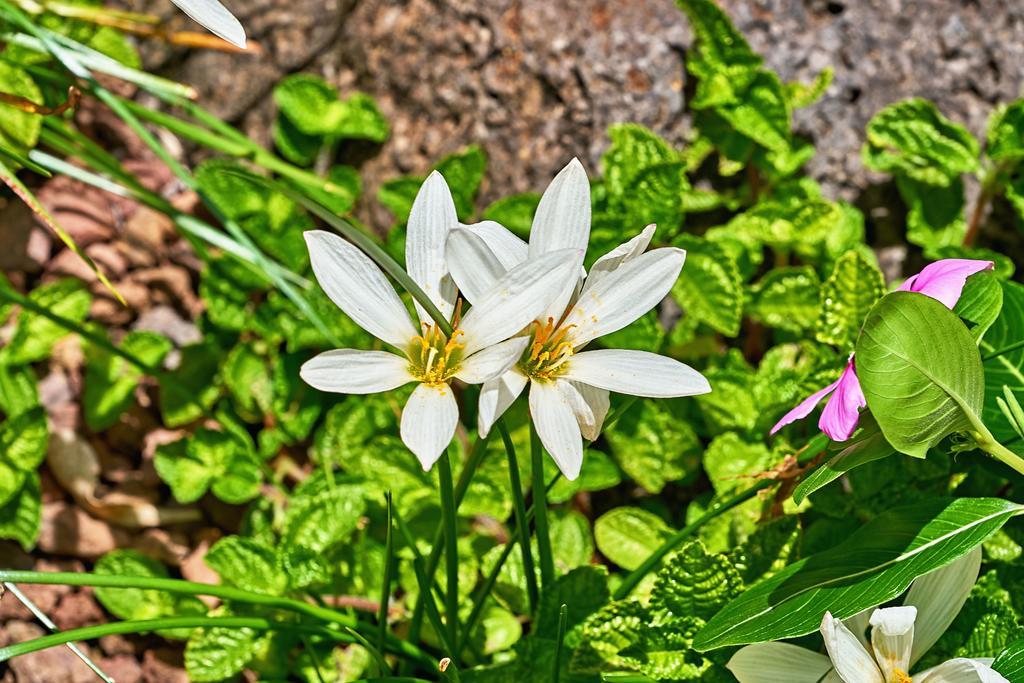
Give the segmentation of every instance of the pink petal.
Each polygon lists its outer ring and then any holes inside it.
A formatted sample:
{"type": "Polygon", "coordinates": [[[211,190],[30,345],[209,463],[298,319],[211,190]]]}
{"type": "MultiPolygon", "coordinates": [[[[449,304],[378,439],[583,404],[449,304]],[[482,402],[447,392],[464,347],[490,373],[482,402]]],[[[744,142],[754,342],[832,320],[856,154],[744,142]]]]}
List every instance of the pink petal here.
{"type": "Polygon", "coordinates": [[[866,401],[857,377],[852,357],[837,383],[836,390],[827,403],[819,421],[819,428],[832,439],[840,442],[848,440],[856,428],[858,423],[860,409],[866,406],[866,401]]]}
{"type": "Polygon", "coordinates": [[[910,291],[922,293],[935,299],[952,309],[960,297],[967,278],[975,273],[994,268],[994,263],[989,261],[962,259],[944,259],[928,265],[921,272],[905,281],[899,288],[900,291],[910,291]]]}
{"type": "Polygon", "coordinates": [[[810,414],[822,399],[835,390],[842,378],[825,387],[806,398],[779,420],[770,431],[770,435],[773,435],[783,427],[805,417],[810,414]]]}

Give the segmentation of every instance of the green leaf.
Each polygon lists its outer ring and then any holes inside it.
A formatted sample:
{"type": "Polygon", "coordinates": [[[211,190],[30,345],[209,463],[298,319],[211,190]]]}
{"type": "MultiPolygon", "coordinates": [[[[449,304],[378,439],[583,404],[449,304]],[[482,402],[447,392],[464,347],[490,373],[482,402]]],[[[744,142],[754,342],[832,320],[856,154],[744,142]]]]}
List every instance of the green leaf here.
{"type": "MultiPolygon", "coordinates": [[[[19,315],[17,325],[2,354],[3,361],[9,364],[21,364],[37,362],[48,358],[55,343],[69,334],[68,330],[57,323],[30,311],[22,311],[19,315]]],[[[79,280],[62,280],[39,286],[30,293],[29,297],[34,303],[56,315],[78,323],[84,322],[90,308],[91,298],[88,291],[79,280]]],[[[5,105],[1,109],[8,109],[5,105]]]]}
{"type": "Polygon", "coordinates": [[[288,577],[284,575],[277,562],[277,555],[274,549],[257,541],[237,536],[230,536],[217,541],[204,556],[204,562],[220,575],[222,581],[248,590],[271,595],[282,595],[288,585],[288,577]]]}
{"type": "Polygon", "coordinates": [[[822,97],[832,82],[834,75],[834,70],[830,67],[823,68],[811,83],[807,84],[796,82],[787,83],[785,87],[787,98],[792,108],[801,108],[809,106],[822,97]]]}
{"type": "Polygon", "coordinates": [[[189,640],[185,650],[184,659],[185,667],[191,680],[197,682],[216,682],[236,676],[256,654],[263,637],[257,631],[247,628],[211,628],[198,630],[189,640]]]}
{"type": "Polygon", "coordinates": [[[651,594],[651,604],[677,616],[694,616],[705,620],[717,613],[722,606],[741,592],[744,583],[738,571],[725,555],[709,553],[700,541],[691,541],[667,559],[657,575],[651,594]]]}
{"type": "MultiPolygon", "coordinates": [[[[35,545],[41,527],[41,492],[39,476],[35,471],[24,474],[20,491],[11,496],[7,502],[0,506],[0,538],[16,540],[26,552],[30,552],[35,545]]],[[[5,475],[0,471],[0,486],[5,475]]]]}
{"type": "Polygon", "coordinates": [[[613,457],[625,473],[650,493],[659,493],[667,483],[682,480],[692,480],[698,469],[701,444],[693,428],[673,414],[666,405],[658,401],[644,401],[626,412],[604,435],[609,444],[613,457]]]}
{"type": "Polygon", "coordinates": [[[355,93],[346,100],[342,101],[338,109],[338,121],[329,134],[342,139],[363,139],[382,144],[389,136],[389,124],[380,111],[374,99],[368,95],[361,93],[355,93]]]}
{"type": "Polygon", "coordinates": [[[885,292],[884,279],[880,270],[859,251],[850,251],[840,257],[821,290],[821,313],[817,322],[815,335],[818,341],[834,345],[844,350],[852,348],[868,313],[885,292]]]}
{"type": "Polygon", "coordinates": [[[723,118],[738,132],[765,148],[777,153],[784,153],[790,151],[790,111],[787,97],[781,81],[774,73],[762,71],[758,73],[749,86],[734,102],[724,103],[717,108],[717,113],[723,118]]]}
{"type": "Polygon", "coordinates": [[[594,524],[594,536],[599,551],[612,562],[627,570],[634,570],[671,535],[673,530],[657,515],[637,507],[622,506],[613,509],[599,517],[594,524]]]}
{"type": "Polygon", "coordinates": [[[1024,286],[1014,282],[1003,282],[1002,286],[1003,294],[1003,304],[999,315],[980,342],[980,348],[985,359],[983,364],[985,380],[984,422],[998,441],[1004,441],[1013,437],[1015,432],[998,407],[997,399],[1001,398],[1005,387],[1020,401],[1024,399],[1024,347],[1013,347],[1024,335],[1024,286]]]}
{"type": "Polygon", "coordinates": [[[928,249],[933,249],[961,244],[966,233],[967,226],[964,216],[965,198],[963,182],[959,177],[951,180],[947,186],[942,186],[927,184],[908,177],[897,176],[897,187],[904,202],[908,206],[907,223],[907,240],[928,249]]]}
{"type": "Polygon", "coordinates": [[[728,554],[729,560],[739,573],[745,584],[750,585],[756,581],[773,575],[795,560],[799,554],[802,535],[796,516],[784,516],[759,526],[741,545],[731,550],[728,554]]]}
{"type": "Polygon", "coordinates": [[[997,107],[990,116],[987,133],[987,146],[986,153],[993,160],[999,162],[1016,162],[1024,159],[1024,99],[1020,99],[1009,105],[997,107]]]}
{"type": "Polygon", "coordinates": [[[321,136],[303,134],[291,119],[280,114],[274,121],[273,130],[274,145],[284,158],[294,164],[301,166],[309,166],[314,163],[325,141],[321,136]]]}
{"type": "Polygon", "coordinates": [[[221,373],[225,384],[243,415],[253,416],[253,422],[270,411],[274,395],[273,385],[270,371],[265,360],[257,353],[251,344],[240,343],[226,357],[221,373]]]}
{"type": "Polygon", "coordinates": [[[968,278],[959,299],[954,307],[953,312],[960,318],[973,324],[970,330],[972,337],[980,343],[985,334],[998,318],[1003,306],[1003,287],[997,275],[992,271],[983,271],[968,278]]]}
{"type": "Polygon", "coordinates": [[[799,505],[806,497],[856,468],[895,454],[896,450],[887,441],[872,418],[869,427],[863,424],[869,417],[865,416],[861,418],[862,432],[853,437],[854,441],[803,479],[793,492],[793,500],[799,505]]]}
{"type": "MultiPolygon", "coordinates": [[[[668,142],[649,129],[638,124],[616,124],[609,127],[608,132],[611,144],[602,157],[603,183],[610,206],[624,210],[638,186],[639,176],[649,169],[658,168],[671,170],[673,182],[662,194],[662,202],[673,202],[677,213],[681,197],[681,189],[688,187],[679,155],[668,142]]],[[[650,184],[654,179],[648,178],[644,194],[649,196],[653,193],[650,184]]]]}
{"type": "Polygon", "coordinates": [[[560,577],[551,585],[546,587],[541,597],[536,621],[534,626],[536,635],[553,640],[557,637],[560,607],[564,603],[568,609],[566,630],[570,631],[582,623],[589,616],[608,603],[610,596],[608,588],[608,572],[604,567],[594,566],[584,566],[575,569],[560,577]]]}
{"type": "Polygon", "coordinates": [[[262,476],[259,465],[249,446],[241,441],[237,435],[205,428],[197,429],[191,437],[158,447],[154,461],[155,467],[162,480],[168,484],[176,500],[182,503],[196,502],[209,488],[220,499],[229,503],[239,504],[249,501],[258,494],[262,476]]]}
{"type": "Polygon", "coordinates": [[[948,186],[952,180],[965,173],[976,172],[979,168],[978,158],[980,153],[978,142],[965,128],[946,119],[930,101],[916,98],[890,105],[876,114],[867,125],[867,140],[863,152],[864,163],[871,169],[905,176],[929,185],[948,186]]]}
{"type": "MultiPolygon", "coordinates": [[[[178,595],[163,591],[131,588],[96,587],[96,597],[111,614],[122,619],[152,619],[169,616],[205,615],[207,611],[205,604],[194,595],[178,595]]],[[[135,550],[119,549],[108,553],[97,561],[94,570],[97,574],[136,577],[168,578],[168,572],[163,564],[135,550]]],[[[169,638],[182,639],[190,637],[191,629],[158,630],[161,635],[169,638]]]]}
{"type": "Polygon", "coordinates": [[[182,347],[180,363],[176,370],[166,373],[160,377],[159,390],[160,409],[165,423],[168,427],[178,427],[203,417],[216,400],[220,393],[218,378],[220,356],[215,346],[205,343],[198,343],[182,347]]]}
{"type": "Polygon", "coordinates": [[[6,420],[0,424],[0,459],[22,471],[34,471],[42,462],[46,455],[49,435],[45,411],[40,407],[36,407],[6,420]]]}
{"type": "Polygon", "coordinates": [[[673,240],[673,245],[687,250],[687,262],[671,293],[687,315],[695,318],[727,336],[734,337],[739,333],[744,297],[741,277],[734,260],[720,245],[698,237],[683,234],[673,240]]]}
{"type": "Polygon", "coordinates": [[[324,490],[309,496],[303,496],[293,499],[285,516],[282,534],[282,542],[289,546],[299,546],[315,552],[321,552],[339,543],[345,542],[356,528],[365,509],[365,501],[360,491],[346,486],[339,486],[333,489],[324,490]]]}
{"type": "Polygon", "coordinates": [[[4,354],[0,353],[0,411],[10,416],[24,412],[40,404],[37,378],[31,366],[27,365],[9,365],[1,361],[4,354]]]}
{"type": "Polygon", "coordinates": [[[754,287],[752,299],[748,304],[748,311],[751,317],[771,327],[796,332],[800,332],[813,326],[819,314],[819,290],[821,283],[816,271],[810,266],[776,268],[768,272],[754,287]]]}
{"type": "Polygon", "coordinates": [[[594,553],[594,543],[591,532],[589,519],[577,511],[570,511],[562,517],[557,517],[551,521],[550,535],[556,571],[561,574],[589,563],[594,553]]]}
{"type": "Polygon", "coordinates": [[[1015,641],[1005,648],[996,658],[991,667],[1009,681],[1018,680],[1024,675],[1024,639],[1015,641]]]}
{"type": "MultiPolygon", "coordinates": [[[[23,111],[17,107],[5,104],[0,109],[0,146],[23,153],[36,146],[41,131],[42,115],[23,111]]],[[[43,96],[39,88],[26,71],[8,62],[0,62],[0,91],[27,99],[37,104],[44,104],[43,96]]]]}
{"type": "Polygon", "coordinates": [[[709,107],[732,101],[749,86],[758,73],[762,60],[750,47],[742,35],[736,29],[726,14],[711,0],[679,0],[679,4],[687,15],[696,37],[696,52],[687,61],[687,69],[700,79],[696,96],[691,104],[696,108],[709,107]]]}
{"type": "MultiPolygon", "coordinates": [[[[83,410],[86,423],[93,431],[101,431],[114,425],[123,413],[133,403],[133,396],[142,372],[137,366],[99,346],[89,345],[86,349],[87,361],[83,402],[83,410]]],[[[133,331],[126,334],[120,345],[121,349],[133,355],[144,363],[157,368],[173,345],[168,339],[156,333],[144,331],[133,331]]]]}
{"type": "Polygon", "coordinates": [[[987,498],[960,498],[956,499],[929,499],[917,504],[893,509],[878,516],[832,549],[803,559],[754,586],[724,607],[695,638],[694,647],[701,651],[720,647],[796,637],[816,631],[826,610],[838,618],[846,619],[867,608],[887,602],[904,592],[916,577],[943,566],[962,556],[994,534],[1009,518],[1024,511],[1021,506],[1003,500],[987,498]]]}
{"type": "Polygon", "coordinates": [[[703,466],[717,494],[721,495],[739,488],[747,488],[754,476],[766,470],[772,463],[772,457],[766,445],[761,442],[746,442],[735,432],[727,432],[713,439],[703,454],[703,466]]]}
{"type": "Polygon", "coordinates": [[[406,223],[414,200],[424,179],[420,177],[407,176],[384,182],[378,190],[377,200],[393,214],[397,223],[402,224],[406,223]]]}
{"type": "Polygon", "coordinates": [[[857,345],[856,356],[857,372],[868,406],[887,440],[897,451],[923,459],[929,450],[950,433],[967,431],[988,434],[980,419],[984,399],[985,381],[978,349],[963,323],[941,303],[925,295],[911,292],[894,292],[881,300],[870,312],[857,345]]]}

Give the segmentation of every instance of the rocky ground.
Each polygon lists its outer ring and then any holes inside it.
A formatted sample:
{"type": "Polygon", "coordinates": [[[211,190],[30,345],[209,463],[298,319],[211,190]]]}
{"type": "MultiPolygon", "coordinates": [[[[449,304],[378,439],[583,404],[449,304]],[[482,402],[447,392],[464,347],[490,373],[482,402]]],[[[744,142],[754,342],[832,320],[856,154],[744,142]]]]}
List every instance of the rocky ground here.
{"type": "MultiPolygon", "coordinates": [[[[294,70],[321,73],[344,93],[359,89],[375,96],[392,123],[393,137],[381,148],[353,148],[345,153],[363,168],[366,193],[359,214],[379,228],[389,226],[392,218],[372,199],[379,183],[402,173],[421,173],[440,157],[470,143],[481,143],[491,159],[482,201],[542,187],[567,158],[577,154],[596,170],[609,123],[636,120],[679,142],[688,124],[684,99],[691,34],[672,0],[485,0],[227,0],[265,50],[260,57],[174,51],[158,45],[143,46],[147,65],[200,88],[203,103],[269,145],[274,109],[269,93],[277,80],[294,70]]],[[[835,81],[822,101],[797,115],[798,129],[819,145],[810,169],[832,195],[863,203],[879,183],[862,168],[859,154],[865,122],[886,103],[916,95],[934,99],[945,114],[980,134],[993,105],[1021,96],[1024,85],[1024,6],[1012,0],[846,0],[726,0],[725,7],[754,46],[785,79],[809,79],[827,65],[836,69],[835,81]]],[[[114,328],[155,329],[182,343],[195,339],[197,261],[163,216],[59,177],[38,190],[42,200],[115,282],[130,304],[126,310],[98,292],[92,316],[114,328]]],[[[195,525],[187,532],[127,527],[86,512],[50,473],[44,473],[44,527],[38,551],[31,555],[0,541],[0,564],[77,571],[113,547],[138,547],[177,567],[186,577],[204,580],[201,554],[217,533],[217,523],[195,525]]],[[[161,432],[145,402],[102,442],[91,441],[107,496],[113,493],[153,504],[164,503],[150,457],[161,432]]],[[[36,225],[20,203],[0,207],[1,266],[19,286],[68,274],[90,279],[83,266],[36,225]]],[[[91,645],[90,652],[119,683],[183,681],[180,648],[159,639],[112,637],[91,645]]],[[[195,202],[115,119],[88,106],[79,121],[99,138],[119,145],[126,164],[185,209],[195,202]]],[[[80,352],[72,345],[55,355],[41,389],[56,428],[74,431],[79,426],[80,352]]],[[[58,648],[0,665],[0,683],[89,681],[95,678],[66,649],[58,648]]],[[[26,586],[26,591],[62,630],[106,619],[89,590],[26,586]]],[[[40,635],[40,628],[10,594],[0,599],[0,645],[40,635]]],[[[130,0],[131,7],[163,13],[180,26],[186,23],[165,0],[130,0]]],[[[206,519],[222,521],[225,510],[203,509],[206,519]]]]}

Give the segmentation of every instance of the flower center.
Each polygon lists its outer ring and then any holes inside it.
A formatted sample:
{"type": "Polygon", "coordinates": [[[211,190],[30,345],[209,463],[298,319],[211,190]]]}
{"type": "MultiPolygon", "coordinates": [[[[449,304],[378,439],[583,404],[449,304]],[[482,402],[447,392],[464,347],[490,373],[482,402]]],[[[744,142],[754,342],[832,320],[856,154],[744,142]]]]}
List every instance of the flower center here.
{"type": "Polygon", "coordinates": [[[533,379],[552,379],[564,370],[563,366],[573,354],[573,345],[565,339],[575,325],[556,327],[553,317],[548,317],[545,325],[535,320],[531,325],[533,338],[519,362],[519,367],[522,372],[533,379]]]}
{"type": "Polygon", "coordinates": [[[912,677],[905,672],[899,669],[894,669],[892,683],[912,683],[912,677]]]}
{"type": "Polygon", "coordinates": [[[423,333],[412,340],[407,350],[407,356],[410,362],[410,371],[420,382],[430,385],[438,385],[448,382],[455,373],[463,358],[464,345],[456,340],[465,333],[457,328],[449,339],[436,325],[421,323],[423,333]]]}

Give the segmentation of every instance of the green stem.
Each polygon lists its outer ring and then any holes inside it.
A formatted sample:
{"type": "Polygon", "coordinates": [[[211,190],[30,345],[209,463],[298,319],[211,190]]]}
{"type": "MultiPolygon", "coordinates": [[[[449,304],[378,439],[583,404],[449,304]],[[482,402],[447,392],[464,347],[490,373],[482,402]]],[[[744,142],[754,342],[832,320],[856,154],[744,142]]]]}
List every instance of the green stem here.
{"type": "Polygon", "coordinates": [[[543,587],[549,587],[554,580],[555,574],[553,556],[551,545],[547,506],[547,496],[545,486],[543,470],[543,457],[544,453],[536,429],[531,419],[530,424],[531,468],[533,500],[535,513],[535,526],[541,575],[541,583],[543,587]]]}
{"type": "Polygon", "coordinates": [[[510,482],[513,501],[517,535],[519,540],[531,614],[535,614],[538,605],[539,593],[529,534],[529,525],[527,521],[527,510],[524,497],[525,493],[522,484],[515,447],[504,421],[499,419],[496,426],[503,441],[507,456],[510,475],[510,482]]]}
{"type": "MultiPolygon", "coordinates": [[[[461,471],[454,493],[456,511],[464,498],[470,484],[473,475],[479,466],[486,452],[487,437],[478,437],[471,448],[470,453],[461,471]]],[[[431,546],[431,550],[425,565],[425,575],[432,581],[438,567],[443,549],[444,524],[438,524],[431,546]]],[[[419,639],[424,613],[423,601],[425,597],[421,589],[415,605],[409,628],[409,640],[416,643],[419,639]]]]}
{"type": "Polygon", "coordinates": [[[259,617],[193,617],[171,617],[155,619],[122,621],[74,629],[45,636],[0,648],[0,663],[21,655],[76,641],[90,640],[116,634],[146,633],[164,629],[197,628],[249,628],[263,631],[270,630],[283,630],[316,635],[333,639],[339,642],[350,642],[354,640],[349,635],[320,626],[281,622],[259,617]]]}
{"type": "MultiPolygon", "coordinates": [[[[487,599],[498,579],[503,567],[522,536],[517,529],[512,529],[509,542],[505,544],[504,548],[486,577],[476,597],[468,618],[464,625],[460,647],[460,652],[464,648],[470,636],[477,626],[487,599]]],[[[534,518],[534,507],[530,506],[526,514],[526,529],[534,518]]],[[[550,491],[562,476],[559,472],[548,483],[545,490],[550,491]]]]}
{"type": "MultiPolygon", "coordinates": [[[[458,574],[457,523],[451,466],[448,453],[443,453],[438,462],[442,516],[444,527],[446,569],[447,578],[445,618],[449,643],[458,644],[457,632],[458,620],[458,574]]],[[[449,656],[455,661],[458,653],[453,651],[449,656]]]]}
{"type": "MultiPolygon", "coordinates": [[[[378,613],[378,637],[377,650],[383,650],[385,646],[387,633],[389,600],[391,591],[392,567],[394,560],[393,525],[392,507],[393,503],[391,490],[386,492],[386,520],[387,526],[385,534],[385,555],[384,576],[382,584],[380,607],[378,613]]],[[[380,671],[380,675],[385,676],[389,671],[385,668],[380,671]]]]}
{"type": "Polygon", "coordinates": [[[552,683],[559,683],[561,671],[561,665],[563,648],[563,644],[567,623],[567,614],[568,610],[567,606],[564,602],[560,607],[556,644],[556,650],[553,664],[552,683]]]}
{"type": "MultiPolygon", "coordinates": [[[[618,600],[626,598],[648,573],[655,569],[665,556],[680,546],[707,522],[751,499],[760,491],[775,484],[776,480],[764,478],[749,488],[721,502],[714,505],[696,520],[671,536],[638,567],[624,579],[612,598],[618,600]]],[[[798,462],[802,464],[814,459],[827,447],[830,440],[825,434],[818,434],[798,453],[798,462]]]]}
{"type": "Polygon", "coordinates": [[[1019,349],[1024,347],[1024,339],[1021,339],[1000,349],[987,354],[982,357],[982,361],[986,362],[1005,354],[1019,349]]]}
{"type": "Polygon", "coordinates": [[[989,433],[989,438],[979,440],[978,445],[981,449],[1000,461],[1013,469],[1020,474],[1024,475],[1024,459],[998,442],[989,433]]]}

